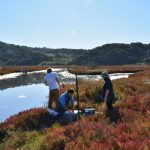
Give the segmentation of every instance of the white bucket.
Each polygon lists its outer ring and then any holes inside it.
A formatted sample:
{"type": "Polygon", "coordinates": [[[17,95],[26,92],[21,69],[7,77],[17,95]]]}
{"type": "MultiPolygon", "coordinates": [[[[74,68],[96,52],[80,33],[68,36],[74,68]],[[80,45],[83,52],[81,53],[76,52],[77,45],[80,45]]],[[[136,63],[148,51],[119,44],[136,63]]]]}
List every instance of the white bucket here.
{"type": "Polygon", "coordinates": [[[72,112],[65,111],[64,116],[66,122],[69,123],[73,122],[75,120],[76,116],[77,115],[72,112]]]}

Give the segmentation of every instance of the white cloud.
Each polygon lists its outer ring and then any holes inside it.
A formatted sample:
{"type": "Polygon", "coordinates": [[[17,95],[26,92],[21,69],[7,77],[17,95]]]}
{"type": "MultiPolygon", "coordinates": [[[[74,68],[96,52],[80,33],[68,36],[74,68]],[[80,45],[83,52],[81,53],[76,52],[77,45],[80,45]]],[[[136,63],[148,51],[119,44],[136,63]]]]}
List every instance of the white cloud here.
{"type": "Polygon", "coordinates": [[[19,99],[26,98],[26,96],[22,94],[16,97],[19,99]]]}

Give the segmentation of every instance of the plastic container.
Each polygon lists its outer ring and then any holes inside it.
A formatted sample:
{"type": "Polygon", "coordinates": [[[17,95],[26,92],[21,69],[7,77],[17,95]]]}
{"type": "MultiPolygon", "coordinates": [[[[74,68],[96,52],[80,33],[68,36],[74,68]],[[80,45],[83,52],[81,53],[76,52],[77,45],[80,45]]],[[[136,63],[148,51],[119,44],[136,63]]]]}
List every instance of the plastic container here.
{"type": "Polygon", "coordinates": [[[95,114],[96,110],[93,108],[85,108],[82,113],[87,116],[95,114]]]}

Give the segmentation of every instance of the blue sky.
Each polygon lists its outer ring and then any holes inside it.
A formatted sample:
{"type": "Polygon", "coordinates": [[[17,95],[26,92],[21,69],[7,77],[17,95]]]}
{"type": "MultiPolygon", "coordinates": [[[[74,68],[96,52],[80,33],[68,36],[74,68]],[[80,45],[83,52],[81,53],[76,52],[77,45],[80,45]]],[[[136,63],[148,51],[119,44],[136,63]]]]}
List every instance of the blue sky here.
{"type": "Polygon", "coordinates": [[[104,44],[111,43],[126,43],[137,42],[150,43],[150,0],[0,0],[0,41],[13,44],[30,46],[35,47],[63,48],[83,48],[90,49],[104,44]]]}

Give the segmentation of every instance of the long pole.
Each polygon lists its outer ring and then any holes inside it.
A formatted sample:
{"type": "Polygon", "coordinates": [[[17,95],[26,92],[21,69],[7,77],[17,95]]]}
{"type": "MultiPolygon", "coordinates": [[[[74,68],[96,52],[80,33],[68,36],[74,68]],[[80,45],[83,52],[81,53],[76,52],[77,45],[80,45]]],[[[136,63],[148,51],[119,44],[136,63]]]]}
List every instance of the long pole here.
{"type": "Polygon", "coordinates": [[[76,87],[77,99],[78,112],[78,118],[77,116],[78,121],[80,117],[80,111],[79,113],[80,109],[80,106],[79,97],[78,84],[78,78],[76,73],[76,87]]]}

